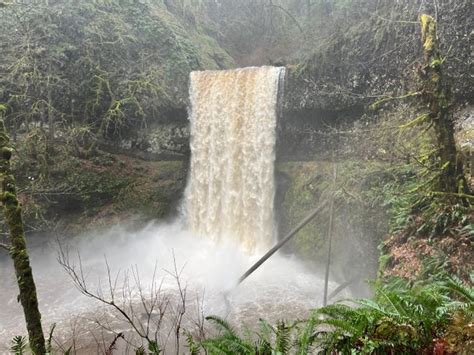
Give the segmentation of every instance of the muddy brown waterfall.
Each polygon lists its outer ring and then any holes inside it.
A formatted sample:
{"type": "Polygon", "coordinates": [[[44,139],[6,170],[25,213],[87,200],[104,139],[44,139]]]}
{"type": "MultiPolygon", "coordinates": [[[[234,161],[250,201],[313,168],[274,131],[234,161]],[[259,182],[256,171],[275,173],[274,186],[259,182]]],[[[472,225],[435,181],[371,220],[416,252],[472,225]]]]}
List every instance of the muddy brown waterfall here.
{"type": "Polygon", "coordinates": [[[279,83],[284,75],[284,68],[270,67],[253,67],[234,70],[193,72],[190,77],[191,165],[189,182],[187,187],[185,206],[187,220],[192,231],[201,236],[215,240],[235,242],[248,252],[261,251],[271,245],[275,234],[274,227],[273,204],[275,189],[274,185],[275,134],[279,83]]]}

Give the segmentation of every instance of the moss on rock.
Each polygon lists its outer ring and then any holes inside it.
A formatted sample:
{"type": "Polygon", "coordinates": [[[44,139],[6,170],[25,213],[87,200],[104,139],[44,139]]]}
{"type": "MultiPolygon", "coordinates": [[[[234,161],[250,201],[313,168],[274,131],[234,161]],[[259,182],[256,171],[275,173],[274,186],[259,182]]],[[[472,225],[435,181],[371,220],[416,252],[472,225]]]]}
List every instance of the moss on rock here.
{"type": "MultiPolygon", "coordinates": [[[[384,196],[381,192],[387,179],[384,171],[385,167],[383,163],[354,160],[342,160],[334,162],[325,160],[277,163],[277,175],[283,175],[287,182],[286,189],[280,192],[281,205],[277,207],[280,217],[279,232],[281,236],[296,225],[330,193],[332,183],[334,164],[338,165],[338,177],[335,195],[336,203],[333,234],[333,256],[332,275],[341,282],[353,278],[361,280],[369,275],[375,276],[378,266],[378,245],[387,232],[388,218],[384,202],[384,196]]],[[[312,264],[323,265],[326,260],[329,213],[327,208],[312,222],[305,226],[289,244],[286,250],[296,254],[312,264]]]]}

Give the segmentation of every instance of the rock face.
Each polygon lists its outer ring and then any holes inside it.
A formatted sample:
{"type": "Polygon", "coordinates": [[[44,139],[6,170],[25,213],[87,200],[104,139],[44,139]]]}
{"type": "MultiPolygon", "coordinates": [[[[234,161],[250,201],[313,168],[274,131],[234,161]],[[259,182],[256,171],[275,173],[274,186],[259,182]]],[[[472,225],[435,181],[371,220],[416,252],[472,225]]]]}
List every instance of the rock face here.
{"type": "Polygon", "coordinates": [[[447,55],[446,60],[447,76],[451,78],[455,99],[460,102],[473,99],[473,78],[469,75],[471,62],[471,49],[470,42],[472,17],[472,2],[463,0],[448,0],[440,2],[436,7],[423,2],[402,0],[395,3],[391,1],[380,1],[380,8],[378,14],[355,14],[350,25],[341,25],[342,30],[337,30],[333,38],[319,47],[299,65],[290,70],[288,75],[285,105],[285,111],[312,110],[345,110],[360,106],[364,106],[384,97],[406,93],[410,88],[410,83],[413,79],[412,72],[417,69],[416,63],[422,61],[421,36],[418,18],[421,13],[431,13],[437,15],[438,31],[442,52],[447,55]]]}
{"type": "Polygon", "coordinates": [[[424,12],[437,14],[438,28],[442,52],[447,53],[445,67],[452,86],[454,104],[458,106],[473,100],[473,77],[469,75],[471,48],[469,42],[471,34],[469,25],[472,21],[472,3],[468,1],[457,1],[448,0],[439,3],[436,8],[418,1],[380,1],[379,14],[354,14],[353,24],[335,30],[336,35],[325,43],[299,65],[289,67],[285,85],[285,94],[280,126],[280,141],[284,143],[285,150],[280,152],[281,157],[293,157],[301,151],[303,160],[308,158],[305,152],[320,152],[327,142],[318,132],[356,121],[364,114],[371,114],[368,106],[382,99],[401,96],[418,90],[415,73],[420,67],[416,64],[422,61],[422,54],[418,15],[424,12]]]}
{"type": "Polygon", "coordinates": [[[188,158],[190,153],[189,141],[190,137],[189,125],[187,121],[182,122],[155,124],[139,133],[139,138],[132,140],[125,140],[121,142],[121,147],[125,150],[132,150],[137,152],[141,152],[142,157],[149,160],[166,160],[175,159],[180,160],[188,158]]]}
{"type": "MultiPolygon", "coordinates": [[[[277,65],[286,65],[287,70],[277,128],[277,160],[281,162],[326,159],[331,157],[332,148],[344,143],[333,132],[350,124],[371,113],[366,107],[380,99],[397,96],[416,90],[413,72],[417,70],[416,62],[421,60],[421,41],[417,17],[420,12],[438,14],[439,34],[443,52],[450,54],[446,59],[447,74],[451,77],[456,105],[469,105],[457,115],[472,117],[473,79],[470,75],[470,25],[472,21],[472,5],[470,0],[453,0],[439,1],[436,7],[423,1],[400,0],[395,3],[390,0],[381,0],[378,12],[372,14],[354,11],[347,24],[334,23],[334,32],[330,39],[302,54],[288,55],[277,65]]],[[[166,103],[147,117],[147,126],[136,127],[118,141],[109,141],[109,152],[118,152],[150,161],[175,160],[186,161],[189,157],[189,122],[187,118],[188,91],[187,78],[191,70],[228,68],[236,65],[212,33],[205,35],[198,31],[198,26],[185,27],[186,21],[180,21],[176,4],[172,1],[166,3],[166,8],[150,14],[150,18],[160,19],[169,44],[158,64],[164,73],[163,81],[166,103]]],[[[467,147],[466,132],[470,131],[467,119],[460,125],[463,129],[459,135],[467,147]]],[[[360,0],[361,6],[369,1],[360,0]]]]}
{"type": "MultiPolygon", "coordinates": [[[[276,65],[286,65],[287,69],[281,113],[279,119],[278,160],[310,160],[315,153],[322,153],[328,150],[327,132],[358,120],[365,114],[372,114],[366,108],[378,100],[401,96],[417,90],[415,73],[420,67],[416,64],[422,60],[421,38],[418,17],[422,12],[436,15],[442,52],[447,53],[445,65],[447,76],[451,78],[455,104],[473,103],[473,77],[469,75],[471,62],[470,25],[473,21],[471,0],[450,0],[435,2],[404,0],[379,0],[376,7],[371,1],[358,0],[358,5],[368,11],[354,11],[346,17],[346,22],[329,21],[327,25],[333,29],[330,38],[309,40],[304,49],[296,53],[285,53],[276,65]]],[[[187,96],[186,76],[190,73],[179,67],[174,87],[168,94],[172,96],[168,109],[163,109],[159,116],[151,117],[149,127],[140,130],[135,141],[127,145],[155,154],[174,153],[187,156],[187,96]]],[[[218,41],[212,40],[213,46],[207,47],[194,30],[186,34],[197,45],[202,58],[193,70],[223,68],[228,68],[235,65],[226,55],[225,49],[215,46],[218,41]]],[[[176,2],[171,1],[166,4],[168,11],[178,14],[176,2]]],[[[169,62],[166,67],[173,68],[169,62]]]]}

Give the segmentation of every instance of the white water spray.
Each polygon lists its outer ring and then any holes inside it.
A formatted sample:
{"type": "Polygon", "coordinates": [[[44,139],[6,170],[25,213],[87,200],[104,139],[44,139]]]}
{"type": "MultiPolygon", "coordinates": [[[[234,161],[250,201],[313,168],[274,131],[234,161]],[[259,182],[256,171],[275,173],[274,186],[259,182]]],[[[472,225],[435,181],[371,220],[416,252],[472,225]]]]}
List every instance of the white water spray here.
{"type": "Polygon", "coordinates": [[[284,68],[268,67],[251,67],[237,70],[192,72],[190,77],[191,165],[189,181],[186,193],[186,216],[191,230],[198,235],[217,241],[231,241],[238,244],[246,252],[262,251],[268,248],[274,241],[274,227],[273,204],[275,192],[274,184],[275,136],[279,82],[284,73],[284,68]]]}
{"type": "MultiPolygon", "coordinates": [[[[226,317],[236,325],[247,322],[255,325],[259,316],[272,322],[284,318],[303,318],[320,303],[323,280],[319,275],[309,271],[297,260],[291,257],[275,254],[243,284],[233,289],[239,276],[254,263],[274,240],[273,206],[274,192],[274,152],[278,83],[285,70],[281,68],[264,67],[217,72],[196,72],[191,75],[191,96],[192,154],[190,180],[187,187],[185,205],[189,230],[178,221],[170,225],[153,224],[137,231],[116,227],[70,240],[72,255],[80,254],[89,287],[107,296],[107,289],[103,290],[109,273],[119,276],[117,298],[121,295],[120,290],[125,271],[132,266],[139,271],[144,287],[158,280],[165,295],[177,287],[167,272],[177,265],[183,282],[187,285],[190,297],[202,298],[202,310],[205,315],[217,314],[226,317]],[[231,290],[227,300],[228,304],[224,304],[221,292],[231,290]],[[103,265],[106,255],[110,271],[103,265]]],[[[87,337],[97,331],[95,327],[102,307],[107,315],[111,310],[92,299],[86,298],[75,289],[56,261],[55,243],[51,246],[30,250],[45,330],[55,321],[58,325],[56,334],[65,339],[76,333],[68,328],[73,320],[79,327],[78,342],[86,346],[92,340],[87,337]]],[[[0,292],[2,296],[0,311],[0,353],[7,351],[9,342],[14,335],[26,334],[21,308],[16,300],[17,287],[10,259],[0,259],[0,292]]],[[[191,310],[187,316],[193,322],[197,312],[191,310]]]]}

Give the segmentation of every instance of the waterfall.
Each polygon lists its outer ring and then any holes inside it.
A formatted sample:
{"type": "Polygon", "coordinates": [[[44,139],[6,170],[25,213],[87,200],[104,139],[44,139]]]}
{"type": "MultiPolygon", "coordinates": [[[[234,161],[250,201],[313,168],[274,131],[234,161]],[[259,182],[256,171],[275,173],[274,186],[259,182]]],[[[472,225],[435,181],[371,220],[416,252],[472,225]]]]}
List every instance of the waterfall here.
{"type": "Polygon", "coordinates": [[[274,177],[275,143],[278,91],[280,79],[284,76],[284,68],[270,67],[253,67],[233,70],[192,72],[190,76],[190,91],[191,153],[190,174],[185,199],[185,211],[188,224],[194,233],[218,241],[231,241],[240,245],[242,249],[251,252],[262,250],[271,245],[274,240],[274,226],[273,205],[275,190],[274,177]]]}

